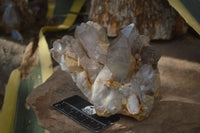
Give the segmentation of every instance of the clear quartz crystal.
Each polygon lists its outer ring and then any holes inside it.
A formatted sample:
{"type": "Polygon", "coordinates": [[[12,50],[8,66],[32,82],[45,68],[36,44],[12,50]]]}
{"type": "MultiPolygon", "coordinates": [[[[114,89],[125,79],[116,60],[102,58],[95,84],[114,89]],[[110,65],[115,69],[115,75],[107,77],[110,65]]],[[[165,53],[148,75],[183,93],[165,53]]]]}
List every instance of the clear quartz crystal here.
{"type": "Polygon", "coordinates": [[[153,70],[152,66],[150,65],[144,64],[144,65],[140,67],[139,71],[137,73],[133,78],[132,76],[131,83],[133,89],[134,87],[134,89],[137,93],[139,97],[142,104],[146,105],[146,95],[148,95],[153,96],[156,90],[154,82],[157,77],[156,74],[156,70],[153,70]]]}
{"type": "Polygon", "coordinates": [[[154,98],[157,94],[160,83],[158,68],[156,67],[160,56],[159,52],[154,47],[149,45],[149,39],[144,36],[139,34],[134,24],[131,24],[121,30],[120,35],[110,43],[104,30],[99,24],[89,21],[88,23],[83,23],[75,29],[75,38],[71,36],[65,36],[60,40],[54,42],[52,51],[52,55],[55,60],[60,63],[62,70],[69,72],[73,80],[85,96],[94,104],[97,114],[101,116],[109,116],[116,113],[131,116],[140,116],[134,118],[141,120],[147,117],[153,107],[154,102],[154,98]]]}
{"type": "Polygon", "coordinates": [[[60,62],[61,60],[61,55],[64,55],[66,52],[66,54],[71,56],[73,58],[77,58],[76,55],[72,55],[74,51],[72,50],[71,45],[72,47],[72,42],[76,40],[71,36],[66,35],[61,38],[63,39],[57,39],[57,40],[53,42],[53,49],[51,50],[52,56],[57,62],[60,62]]]}
{"type": "Polygon", "coordinates": [[[110,46],[107,59],[107,65],[113,74],[113,76],[114,80],[120,82],[124,82],[127,76],[128,72],[128,67],[130,62],[131,50],[130,45],[127,38],[122,33],[115,41],[114,39],[114,43],[110,46]]]}
{"type": "Polygon", "coordinates": [[[129,42],[131,46],[132,52],[132,53],[135,57],[135,54],[139,52],[142,46],[142,42],[141,42],[139,33],[137,29],[133,23],[127,26],[123,29],[121,31],[122,34],[125,35],[129,42]]]}
{"type": "Polygon", "coordinates": [[[85,56],[84,55],[81,59],[80,57],[81,63],[81,64],[84,70],[87,72],[90,82],[93,83],[101,69],[103,68],[103,65],[100,64],[94,60],[89,58],[85,56]]]}
{"type": "Polygon", "coordinates": [[[107,65],[111,71],[112,71],[114,80],[124,83],[126,78],[129,77],[130,73],[133,71],[134,67],[135,64],[134,59],[139,59],[139,53],[142,46],[142,42],[141,42],[139,33],[134,24],[133,23],[122,29],[119,36],[114,40],[109,49],[107,60],[107,65]],[[131,54],[135,56],[133,60],[130,60],[131,54]],[[131,63],[132,67],[128,67],[131,63]],[[133,62],[130,62],[131,61],[133,62]]]}
{"type": "Polygon", "coordinates": [[[101,112],[101,110],[106,111],[111,113],[109,114],[114,114],[120,111],[121,107],[120,105],[122,104],[121,101],[121,95],[119,91],[113,89],[109,89],[106,85],[105,81],[109,81],[112,77],[112,73],[107,66],[104,66],[104,67],[100,72],[97,77],[94,83],[92,91],[93,91],[92,94],[91,100],[94,104],[97,109],[97,110],[101,112]]]}
{"type": "Polygon", "coordinates": [[[92,24],[92,22],[89,22],[89,24],[82,23],[81,25],[77,27],[75,32],[75,36],[80,42],[87,53],[89,57],[95,60],[96,60],[101,63],[104,64],[106,63],[106,58],[109,44],[107,36],[105,36],[106,34],[104,29],[97,24],[92,24]]]}
{"type": "Polygon", "coordinates": [[[79,58],[86,56],[87,56],[86,52],[85,51],[79,41],[78,41],[74,39],[72,39],[71,44],[72,42],[72,47],[73,51],[77,54],[79,58]]]}
{"type": "Polygon", "coordinates": [[[61,60],[61,56],[65,51],[66,46],[67,48],[67,44],[62,42],[63,41],[59,39],[55,41],[54,41],[53,45],[53,49],[51,50],[52,56],[57,62],[60,62],[61,60]]]}

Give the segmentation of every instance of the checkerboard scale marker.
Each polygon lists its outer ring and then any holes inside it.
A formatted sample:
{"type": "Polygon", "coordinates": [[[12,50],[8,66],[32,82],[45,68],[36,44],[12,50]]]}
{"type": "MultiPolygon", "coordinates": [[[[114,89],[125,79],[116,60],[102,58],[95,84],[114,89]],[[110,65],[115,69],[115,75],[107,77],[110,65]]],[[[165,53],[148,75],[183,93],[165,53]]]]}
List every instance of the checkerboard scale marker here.
{"type": "Polygon", "coordinates": [[[118,121],[121,118],[117,115],[114,115],[107,118],[103,117],[99,117],[96,113],[93,105],[79,96],[76,95],[69,98],[63,100],[57,103],[53,104],[53,106],[52,107],[60,112],[64,113],[66,115],[81,125],[95,132],[99,132],[111,125],[118,121]]]}

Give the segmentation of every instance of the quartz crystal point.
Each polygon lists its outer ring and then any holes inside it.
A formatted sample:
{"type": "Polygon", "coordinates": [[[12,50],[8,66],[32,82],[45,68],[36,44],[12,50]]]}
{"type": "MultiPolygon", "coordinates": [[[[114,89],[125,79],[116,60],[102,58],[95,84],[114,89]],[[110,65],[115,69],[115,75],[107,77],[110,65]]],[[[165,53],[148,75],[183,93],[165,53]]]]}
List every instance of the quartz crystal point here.
{"type": "Polygon", "coordinates": [[[136,53],[140,53],[139,52],[142,46],[141,40],[139,38],[140,36],[138,31],[133,23],[129,25],[128,26],[121,30],[121,34],[125,35],[128,40],[129,44],[130,43],[129,45],[131,46],[132,54],[135,56],[136,53]]]}
{"type": "Polygon", "coordinates": [[[122,34],[115,40],[114,41],[114,45],[113,43],[109,49],[109,51],[107,59],[107,64],[113,75],[113,79],[116,81],[121,82],[125,81],[126,78],[128,73],[128,67],[130,62],[131,52],[131,48],[127,38],[122,34]]]}
{"type": "MultiPolygon", "coordinates": [[[[135,56],[136,55],[137,57],[137,53],[139,53],[142,46],[141,40],[139,39],[140,35],[139,35],[138,31],[133,23],[121,30],[120,34],[113,42],[109,49],[107,60],[107,64],[111,71],[112,71],[114,80],[123,83],[131,72],[133,71],[134,67],[133,61],[135,64],[135,56]],[[131,55],[134,55],[132,58],[131,59],[131,55]],[[129,67],[130,65],[131,63],[131,67],[129,67]]],[[[139,58],[138,56],[137,58],[139,58]]]]}
{"type": "Polygon", "coordinates": [[[159,52],[154,47],[149,45],[149,38],[139,34],[133,23],[122,29],[119,36],[111,42],[109,42],[106,34],[103,28],[99,25],[90,21],[79,26],[75,29],[75,38],[71,36],[65,36],[61,39],[54,42],[52,52],[53,57],[60,65],[63,70],[68,72],[77,86],[82,92],[94,105],[98,115],[107,117],[114,114],[121,114],[133,117],[138,120],[142,120],[148,117],[153,107],[155,98],[159,93],[160,82],[159,73],[157,66],[157,63],[160,57],[159,52]]]}
{"type": "Polygon", "coordinates": [[[109,44],[108,39],[106,35],[105,30],[99,25],[95,23],[93,23],[89,21],[87,24],[83,23],[79,26],[76,28],[75,32],[75,36],[80,42],[87,53],[89,57],[95,60],[96,60],[101,63],[104,64],[106,63],[106,58],[108,50],[109,44]]]}
{"type": "MultiPolygon", "coordinates": [[[[154,84],[154,82],[158,77],[156,75],[156,70],[153,70],[152,66],[150,65],[149,65],[146,64],[142,65],[137,73],[133,78],[132,76],[131,83],[132,88],[136,88],[133,90],[136,91],[140,100],[142,107],[143,105],[146,109],[148,105],[149,106],[152,107],[152,105],[153,101],[149,102],[146,101],[146,97],[149,96],[154,96],[155,92],[157,91],[156,84],[154,84]]],[[[153,98],[150,100],[154,100],[153,98]]]]}
{"type": "Polygon", "coordinates": [[[147,45],[149,46],[145,46],[142,50],[141,55],[142,62],[145,64],[148,64],[157,65],[158,60],[159,60],[161,55],[160,54],[157,50],[157,48],[156,50],[153,46],[147,45]]]}
{"type": "Polygon", "coordinates": [[[59,40],[56,40],[53,44],[54,50],[52,52],[52,57],[58,62],[60,62],[61,57],[64,52],[64,50],[67,45],[66,42],[64,45],[62,41],[58,39],[59,40]],[[62,46],[65,45],[64,47],[62,46]]]}

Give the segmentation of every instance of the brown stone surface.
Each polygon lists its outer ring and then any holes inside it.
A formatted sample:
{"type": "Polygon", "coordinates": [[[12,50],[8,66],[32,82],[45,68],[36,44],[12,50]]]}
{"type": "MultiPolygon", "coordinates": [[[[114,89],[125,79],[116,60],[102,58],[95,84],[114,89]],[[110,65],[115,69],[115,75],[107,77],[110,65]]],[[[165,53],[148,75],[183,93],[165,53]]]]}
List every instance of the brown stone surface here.
{"type": "MultiPolygon", "coordinates": [[[[161,79],[161,100],[157,103],[155,105],[148,119],[140,122],[131,117],[121,116],[121,120],[115,124],[105,130],[104,132],[109,133],[117,132],[122,133],[182,133],[195,133],[200,132],[200,93],[199,89],[200,83],[199,81],[200,77],[200,59],[199,61],[200,40],[195,40],[191,41],[185,40],[178,40],[171,42],[157,42],[152,44],[159,48],[163,56],[161,58],[159,62],[159,66],[161,79]]],[[[34,109],[37,115],[38,119],[40,125],[48,130],[52,133],[63,133],[80,132],[87,133],[91,131],[81,126],[66,116],[52,109],[51,105],[63,99],[71,96],[77,94],[85,98],[77,88],[67,73],[62,71],[59,68],[46,82],[37,88],[29,95],[27,99],[27,103],[34,109]]]]}
{"type": "Polygon", "coordinates": [[[186,33],[188,27],[184,20],[181,17],[169,4],[167,0],[112,0],[92,0],[91,3],[90,16],[90,20],[91,20],[100,24],[106,28],[109,36],[114,36],[118,35],[119,31],[127,25],[131,23],[135,23],[138,30],[139,30],[140,34],[148,36],[151,40],[162,39],[169,39],[173,37],[174,35],[178,35],[186,33]]]}

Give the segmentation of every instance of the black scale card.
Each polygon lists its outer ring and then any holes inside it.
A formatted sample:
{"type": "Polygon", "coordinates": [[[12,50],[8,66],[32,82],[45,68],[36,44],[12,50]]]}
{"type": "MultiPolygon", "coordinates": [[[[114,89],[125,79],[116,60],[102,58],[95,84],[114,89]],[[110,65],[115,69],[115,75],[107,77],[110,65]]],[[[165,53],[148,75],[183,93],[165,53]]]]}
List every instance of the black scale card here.
{"type": "Polygon", "coordinates": [[[57,103],[53,104],[53,108],[63,113],[83,126],[95,132],[99,132],[118,121],[121,118],[117,115],[114,115],[107,118],[103,117],[100,117],[97,115],[93,105],[79,96],[76,95],[69,98],[63,100],[57,103]]]}

